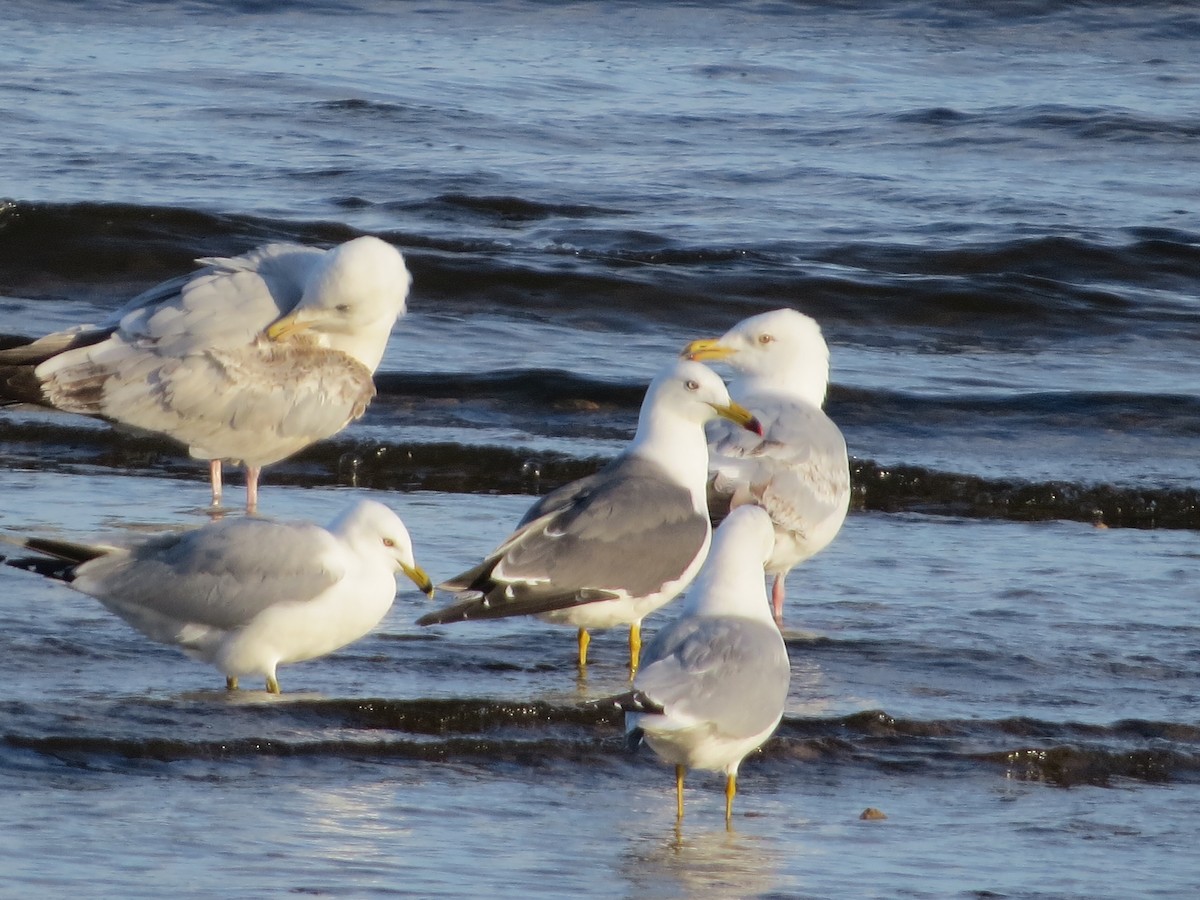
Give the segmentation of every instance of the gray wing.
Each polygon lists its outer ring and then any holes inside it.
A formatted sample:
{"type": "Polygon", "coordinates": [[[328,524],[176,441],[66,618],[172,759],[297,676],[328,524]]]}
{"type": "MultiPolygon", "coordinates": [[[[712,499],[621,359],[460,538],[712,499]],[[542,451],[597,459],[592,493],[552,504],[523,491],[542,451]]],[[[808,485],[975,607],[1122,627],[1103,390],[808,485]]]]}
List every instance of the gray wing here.
{"type": "Polygon", "coordinates": [[[710,432],[710,494],[714,510],[727,509],[731,501],[736,505],[751,501],[766,508],[777,527],[803,535],[832,516],[844,516],[850,497],[849,463],[845,439],[836,425],[822,410],[804,402],[776,395],[750,395],[740,401],[759,417],[764,433],[762,439],[743,429],[715,428],[710,432]]]}
{"type": "Polygon", "coordinates": [[[152,355],[124,363],[119,376],[107,380],[99,397],[84,391],[78,395],[54,395],[58,408],[74,409],[90,401],[99,413],[128,425],[168,434],[186,445],[200,458],[236,458],[267,465],[315,441],[329,437],[362,415],[377,391],[368,368],[346,354],[302,343],[263,342],[251,352],[209,352],[166,361],[152,355]]]}
{"type": "Polygon", "coordinates": [[[292,309],[300,301],[308,274],[326,251],[292,244],[270,244],[236,258],[200,260],[208,265],[196,272],[165,282],[134,298],[115,314],[118,319],[117,335],[129,343],[147,347],[164,356],[178,356],[214,348],[229,349],[247,345],[269,325],[292,309]]]}
{"type": "Polygon", "coordinates": [[[249,518],[224,520],[194,531],[152,539],[126,552],[112,553],[79,565],[71,586],[104,602],[108,607],[137,625],[133,617],[142,612],[146,617],[227,629],[246,624],[266,608],[283,601],[302,602],[313,598],[340,580],[345,572],[328,566],[338,542],[332,535],[315,525],[278,523],[249,518]]]}
{"type": "Polygon", "coordinates": [[[646,649],[634,685],[651,701],[664,707],[664,716],[714,723],[721,733],[734,737],[748,737],[758,734],[775,722],[785,705],[790,679],[790,665],[781,635],[772,625],[739,617],[684,617],[660,632],[646,649]]]}
{"type": "Polygon", "coordinates": [[[483,596],[422,617],[420,624],[538,613],[622,595],[643,596],[657,592],[665,582],[678,578],[695,559],[704,544],[709,528],[706,517],[696,512],[690,494],[656,464],[632,457],[621,457],[603,471],[546,495],[523,519],[523,525],[485,561],[443,585],[452,590],[479,591],[483,596]]]}

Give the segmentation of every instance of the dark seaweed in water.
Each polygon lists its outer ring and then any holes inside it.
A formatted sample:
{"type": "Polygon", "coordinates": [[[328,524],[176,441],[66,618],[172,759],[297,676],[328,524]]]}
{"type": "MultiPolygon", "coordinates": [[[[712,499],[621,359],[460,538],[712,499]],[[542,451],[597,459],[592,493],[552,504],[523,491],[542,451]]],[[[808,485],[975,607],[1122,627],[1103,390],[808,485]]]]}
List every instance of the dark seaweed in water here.
{"type": "MultiPolygon", "coordinates": [[[[4,734],[4,744],[12,750],[31,751],[77,765],[114,761],[234,760],[259,757],[406,760],[490,766],[509,764],[539,767],[564,763],[608,766],[620,758],[622,714],[610,708],[588,704],[558,705],[542,701],[515,704],[482,698],[395,700],[296,700],[282,707],[261,706],[221,710],[227,735],[195,739],[167,736],[123,737],[116,733],[4,734]]],[[[1020,719],[921,721],[899,719],[875,709],[846,716],[787,718],[756,759],[755,766],[769,772],[802,759],[830,765],[953,776],[982,762],[1003,771],[1007,777],[1065,787],[1084,785],[1108,786],[1121,779],[1153,783],[1200,782],[1200,729],[1180,724],[1129,720],[1101,727],[1020,719]]],[[[158,701],[158,715],[202,717],[217,710],[205,704],[168,704],[158,701]]],[[[113,707],[104,713],[118,730],[123,715],[146,716],[153,707],[113,707]]]]}
{"type": "MultiPolygon", "coordinates": [[[[857,459],[850,466],[855,509],[1030,521],[1061,520],[1086,522],[1109,527],[1200,529],[1200,491],[1194,488],[1155,488],[996,479],[857,459]]],[[[345,434],[307,449],[270,469],[269,482],[299,485],[343,485],[379,490],[429,490],[462,493],[543,493],[567,482],[593,473],[608,460],[601,457],[584,458],[526,447],[356,440],[345,434]]],[[[131,435],[102,427],[80,428],[71,422],[8,421],[0,435],[0,460],[8,464],[77,472],[99,467],[142,474],[199,479],[200,467],[170,441],[155,437],[131,435]]],[[[541,396],[580,398],[603,395],[613,402],[607,416],[616,435],[629,427],[629,402],[640,393],[637,389],[582,391],[549,387],[530,375],[501,375],[493,383],[483,375],[464,380],[431,378],[406,411],[411,416],[447,419],[442,409],[420,405],[442,396],[468,398],[474,406],[486,406],[492,398],[520,393],[522,402],[541,396]],[[466,381],[473,386],[467,394],[460,390],[466,381]],[[430,389],[444,382],[445,392],[430,389]]],[[[507,403],[507,415],[513,416],[513,404],[507,403]]],[[[589,426],[598,427],[593,414],[589,426]]]]}
{"type": "Polygon", "coordinates": [[[851,465],[856,501],[862,508],[890,512],[902,511],[981,518],[1003,518],[1021,521],[1042,521],[1054,519],[1087,522],[1106,527],[1169,528],[1200,529],[1200,492],[1196,489],[1165,489],[1123,488],[1112,485],[1083,485],[1060,482],[1022,482],[938,472],[911,466],[883,466],[860,459],[851,465]]]}
{"type": "MultiPolygon", "coordinates": [[[[186,270],[196,256],[233,254],[281,238],[326,246],[367,231],[401,247],[415,276],[411,302],[379,372],[380,397],[352,428],[266,473],[268,514],[327,521],[356,486],[401,511],[428,572],[458,572],[508,534],[534,494],[594,470],[624,444],[657,361],[760,310],[788,305],[817,317],[832,345],[834,385],[827,404],[855,454],[855,508],[836,542],[790,574],[785,629],[794,674],[783,726],[744,766],[733,832],[724,830],[718,775],[689,774],[687,819],[676,828],[671,770],[648,754],[623,752],[619,717],[582,705],[626,688],[626,634],[598,632],[587,680],[576,678],[572,634],[534,620],[417,628],[425,604],[404,591],[375,633],[330,657],[287,669],[283,697],[217,691],[218,674],[144,638],[70,588],[0,566],[0,831],[3,882],[13,894],[70,895],[543,897],[1002,897],[1083,900],[1196,896],[1198,635],[1195,612],[1200,222],[1190,189],[1199,166],[1193,52],[1200,14],[1186,4],[1035,0],[998,4],[911,2],[588,3],[195,0],[162,2],[14,0],[0,30],[0,137],[12,201],[0,206],[0,332],[24,337],[105,315],[136,291],[186,270]]],[[[177,447],[75,417],[0,411],[0,526],[76,539],[125,539],[202,520],[203,467],[177,447]]]]}

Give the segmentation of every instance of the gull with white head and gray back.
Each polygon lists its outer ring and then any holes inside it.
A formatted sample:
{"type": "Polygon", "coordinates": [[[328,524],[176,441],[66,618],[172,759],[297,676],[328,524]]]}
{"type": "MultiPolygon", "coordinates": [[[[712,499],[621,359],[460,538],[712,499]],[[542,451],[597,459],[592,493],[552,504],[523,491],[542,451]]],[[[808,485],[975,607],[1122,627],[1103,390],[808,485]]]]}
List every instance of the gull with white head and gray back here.
{"type": "Polygon", "coordinates": [[[145,291],[101,324],[70,329],[0,353],[0,405],[28,402],[101,418],[132,429],[164,435],[185,445],[193,457],[209,460],[213,505],[220,504],[222,460],[238,461],[245,465],[247,510],[256,510],[260,470],[338,432],[363,413],[376,392],[371,375],[379,365],[396,319],[404,313],[411,278],[399,251],[378,238],[365,235],[328,250],[289,244],[269,244],[238,257],[201,259],[204,268],[145,291]]]}
{"type": "Polygon", "coordinates": [[[5,535],[3,539],[40,555],[5,561],[10,565],[67,582],[72,588],[93,597],[150,639],[180,648],[185,654],[213,665],[226,676],[229,689],[237,688],[239,676],[262,675],[270,692],[279,693],[276,666],[322,657],[367,635],[391,608],[397,589],[395,574],[403,572],[421,589],[432,596],[431,580],[416,564],[410,535],[398,515],[381,503],[363,499],[343,511],[326,529],[310,523],[284,523],[256,517],[223,518],[198,529],[151,539],[128,548],[5,535]]]}
{"type": "Polygon", "coordinates": [[[748,505],[734,509],[716,530],[708,559],[684,601],[679,617],[659,632],[647,647],[631,693],[610,700],[626,711],[626,731],[631,746],[643,741],[663,760],[676,766],[677,819],[684,818],[684,778],[687,768],[721,771],[726,775],[726,825],[731,823],[738,769],[745,756],[765,743],[781,722],[790,683],[790,665],[785,643],[771,616],[762,567],[772,553],[775,537],[772,521],[762,508],[748,505]]]}
{"type": "Polygon", "coordinates": [[[781,309],[746,318],[720,338],[693,341],[682,353],[691,360],[724,360],[738,375],[730,384],[730,395],[760,418],[764,430],[761,438],[718,426],[710,429],[711,471],[710,506],[717,519],[727,509],[750,503],[762,506],[770,515],[776,530],[776,546],[765,570],[774,577],[772,604],[777,623],[782,623],[786,576],[793,567],[824,549],[839,532],[846,516],[850,497],[849,461],[844,436],[822,409],[829,381],[829,349],[815,320],[792,309],[781,309]]]}
{"type": "Polygon", "coordinates": [[[658,374],[647,389],[633,440],[617,458],[598,473],[563,486],[543,497],[528,510],[513,534],[476,566],[442,584],[442,588],[470,594],[466,599],[418,619],[420,625],[519,615],[539,615],[543,620],[578,628],[578,663],[581,671],[586,665],[590,629],[630,626],[630,671],[635,671],[640,648],[640,623],[644,617],[670,601],[689,584],[706,556],[712,532],[705,499],[708,454],[703,427],[710,420],[721,416],[742,428],[758,430],[758,423],[740,406],[731,402],[723,381],[707,367],[695,362],[677,361],[658,374]]]}

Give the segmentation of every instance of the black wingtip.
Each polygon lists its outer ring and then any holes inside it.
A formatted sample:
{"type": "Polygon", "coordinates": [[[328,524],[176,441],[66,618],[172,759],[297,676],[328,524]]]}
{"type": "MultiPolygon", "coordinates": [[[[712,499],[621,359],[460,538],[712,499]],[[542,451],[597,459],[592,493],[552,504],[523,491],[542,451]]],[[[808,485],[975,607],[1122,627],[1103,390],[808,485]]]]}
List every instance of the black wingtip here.
{"type": "Polygon", "coordinates": [[[653,714],[660,714],[664,713],[664,707],[652,699],[642,691],[636,689],[624,693],[587,702],[583,704],[586,708],[601,709],[615,709],[626,712],[653,714]]]}
{"type": "Polygon", "coordinates": [[[42,557],[8,558],[0,557],[0,561],[11,567],[68,583],[74,580],[75,570],[77,564],[57,559],[42,557]]]}
{"type": "Polygon", "coordinates": [[[634,727],[627,732],[625,736],[625,751],[633,753],[639,749],[644,737],[644,729],[634,727]]]}
{"type": "Polygon", "coordinates": [[[475,597],[425,614],[416,620],[417,626],[427,626],[441,624],[451,624],[457,622],[466,621],[476,617],[472,613],[488,608],[486,599],[475,597]]]}

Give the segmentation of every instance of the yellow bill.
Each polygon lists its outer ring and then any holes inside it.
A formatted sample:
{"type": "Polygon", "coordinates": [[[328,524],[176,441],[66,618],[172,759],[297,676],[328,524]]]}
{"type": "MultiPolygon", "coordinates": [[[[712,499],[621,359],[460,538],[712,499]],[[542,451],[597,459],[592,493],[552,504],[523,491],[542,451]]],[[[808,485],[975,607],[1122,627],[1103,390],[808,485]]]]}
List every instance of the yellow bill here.
{"type": "Polygon", "coordinates": [[[418,566],[409,566],[400,562],[401,569],[414,583],[418,588],[430,598],[434,596],[434,587],[432,581],[423,569],[418,566]]]}
{"type": "Polygon", "coordinates": [[[720,343],[720,339],[700,339],[691,342],[684,349],[681,354],[683,358],[694,361],[717,361],[726,359],[733,355],[735,351],[720,343]]]}
{"type": "Polygon", "coordinates": [[[731,401],[729,405],[710,404],[721,417],[727,419],[761,437],[763,433],[762,425],[755,415],[738,403],[731,401]]]}

